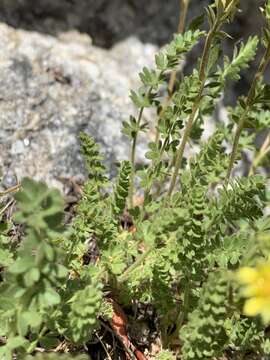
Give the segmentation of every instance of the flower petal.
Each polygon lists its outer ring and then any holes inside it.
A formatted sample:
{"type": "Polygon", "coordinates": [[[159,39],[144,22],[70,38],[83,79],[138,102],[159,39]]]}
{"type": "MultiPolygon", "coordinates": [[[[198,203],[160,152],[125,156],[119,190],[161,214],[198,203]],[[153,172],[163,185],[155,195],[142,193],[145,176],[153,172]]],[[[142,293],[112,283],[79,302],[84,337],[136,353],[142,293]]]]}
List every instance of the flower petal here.
{"type": "Polygon", "coordinates": [[[269,302],[268,299],[255,297],[248,300],[246,302],[244,306],[244,313],[248,316],[255,316],[264,311],[265,305],[266,307],[269,302]]]}
{"type": "Polygon", "coordinates": [[[258,273],[256,269],[249,267],[242,267],[237,273],[237,277],[240,282],[245,284],[254,283],[258,278],[258,273]]]}

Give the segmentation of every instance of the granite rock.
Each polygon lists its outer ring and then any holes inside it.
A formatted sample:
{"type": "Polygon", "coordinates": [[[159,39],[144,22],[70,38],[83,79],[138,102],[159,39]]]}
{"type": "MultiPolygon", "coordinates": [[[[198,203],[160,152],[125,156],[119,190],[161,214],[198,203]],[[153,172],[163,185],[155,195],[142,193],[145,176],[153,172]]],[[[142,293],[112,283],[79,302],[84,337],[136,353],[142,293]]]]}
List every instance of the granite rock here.
{"type": "MultiPolygon", "coordinates": [[[[168,1],[160,0],[150,0],[146,1],[130,0],[38,0],[0,0],[0,21],[5,22],[14,27],[19,28],[52,34],[54,35],[70,29],[76,29],[81,32],[90,34],[95,44],[99,46],[108,48],[130,36],[135,36],[144,42],[149,42],[161,45],[169,41],[173,33],[177,28],[179,8],[179,0],[172,0],[168,1]]],[[[189,17],[196,15],[201,11],[204,6],[208,4],[209,0],[191,0],[191,10],[189,17]]]]}
{"type": "MultiPolygon", "coordinates": [[[[62,178],[84,174],[82,160],[79,153],[78,134],[82,129],[92,135],[101,145],[106,157],[110,175],[114,174],[116,161],[128,157],[129,145],[126,138],[121,135],[121,122],[127,119],[129,114],[136,112],[128,98],[129,89],[138,87],[138,71],[145,65],[151,64],[158,47],[150,43],[161,45],[168,41],[177,27],[179,2],[174,0],[165,4],[163,0],[149,0],[147,4],[133,0],[98,0],[58,0],[0,0],[0,20],[14,27],[0,23],[0,171],[4,176],[4,184],[11,185],[25,175],[44,180],[61,188],[62,178]],[[103,46],[106,50],[95,46],[103,46]]],[[[254,12],[254,0],[247,0],[242,3],[243,11],[228,30],[235,40],[228,40],[224,47],[226,52],[231,49],[234,41],[245,39],[252,33],[258,32],[261,24],[258,8],[254,12]]],[[[226,94],[225,103],[234,103],[236,95],[245,93],[254,71],[254,64],[243,76],[241,80],[226,94]]],[[[209,0],[192,0],[190,4],[189,19],[202,11],[203,6],[208,4],[209,0]]],[[[198,58],[200,46],[190,53],[185,70],[189,72],[198,58]]],[[[142,162],[147,140],[142,138],[138,148],[138,160],[142,162]]],[[[151,114],[145,113],[146,118],[151,122],[151,114]]]]}
{"type": "MultiPolygon", "coordinates": [[[[90,134],[100,143],[110,170],[110,174],[114,173],[116,161],[127,158],[129,153],[129,142],[121,133],[121,123],[135,110],[129,98],[129,89],[137,87],[139,83],[138,72],[143,66],[152,64],[156,50],[154,45],[143,44],[135,38],[129,38],[108,50],[101,49],[92,45],[90,36],[75,31],[63,34],[57,38],[47,35],[19,30],[0,24],[0,168],[3,175],[7,177],[6,181],[10,184],[15,175],[19,179],[27,175],[61,187],[61,179],[85,173],[79,151],[78,135],[81,130],[90,134]]],[[[138,146],[138,160],[143,159],[146,140],[138,146]]]]}
{"type": "MultiPolygon", "coordinates": [[[[29,0],[0,0],[0,21],[5,22],[13,27],[47,33],[55,35],[67,30],[74,29],[90,35],[96,45],[107,48],[128,37],[135,36],[144,42],[162,45],[170,40],[173,32],[177,29],[179,10],[179,0],[150,0],[146,1],[132,0],[29,0]]],[[[236,20],[230,29],[236,39],[245,38],[255,31],[259,33],[261,24],[258,7],[263,5],[264,0],[256,0],[256,8],[254,9],[254,0],[243,0],[241,3],[242,13],[238,15],[236,20]]],[[[190,0],[188,21],[202,12],[204,7],[208,5],[213,0],[190,0]]]]}

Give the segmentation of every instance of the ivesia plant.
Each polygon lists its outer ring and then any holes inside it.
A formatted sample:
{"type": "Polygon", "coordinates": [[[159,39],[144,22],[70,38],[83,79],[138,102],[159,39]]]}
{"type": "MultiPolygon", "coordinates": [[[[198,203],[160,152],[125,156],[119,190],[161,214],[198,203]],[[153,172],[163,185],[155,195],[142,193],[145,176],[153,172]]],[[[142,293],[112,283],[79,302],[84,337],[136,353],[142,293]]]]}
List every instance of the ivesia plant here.
{"type": "Polygon", "coordinates": [[[265,23],[261,38],[254,36],[236,46],[231,57],[223,56],[223,41],[233,41],[222,27],[232,21],[239,7],[238,0],[216,0],[205,10],[208,32],[199,29],[203,21],[202,16],[192,21],[185,32],[177,34],[169,45],[156,55],[155,69],[144,68],[140,74],[142,85],[138,90],[131,92],[131,98],[139,113],[123,123],[123,132],[131,140],[131,159],[120,164],[118,178],[111,183],[97,144],[86,134],[81,134],[81,147],[89,176],[84,186],[82,196],[71,224],[63,226],[64,204],[59,192],[47,188],[44,184],[28,179],[22,180],[22,189],[15,194],[18,210],[13,220],[5,220],[5,211],[1,212],[0,258],[1,266],[0,338],[0,359],[57,359],[57,352],[67,352],[58,358],[67,359],[90,351],[95,340],[102,344],[105,358],[119,358],[114,345],[112,354],[103,337],[104,330],[113,333],[127,358],[142,360],[148,358],[132,338],[130,329],[137,320],[142,307],[146,307],[143,320],[151,322],[153,331],[148,339],[159,338],[160,351],[155,357],[160,360],[183,359],[261,359],[270,352],[269,332],[260,317],[249,317],[262,313],[263,320],[269,320],[269,288],[260,285],[269,278],[269,265],[258,265],[269,261],[270,245],[269,241],[270,221],[264,210],[269,204],[269,195],[266,186],[266,178],[256,174],[258,165],[266,161],[270,139],[267,135],[262,149],[254,149],[253,138],[259,132],[270,127],[270,91],[263,77],[270,59],[270,0],[262,10],[265,23]],[[218,124],[215,132],[204,144],[201,139],[205,125],[227,87],[228,82],[241,81],[241,71],[248,68],[259,48],[265,50],[248,94],[239,98],[235,107],[229,109],[229,124],[218,124]],[[141,132],[149,129],[142,116],[147,107],[155,108],[157,113],[155,141],[150,142],[146,157],[148,164],[138,169],[136,162],[136,144],[141,132]],[[192,73],[170,83],[175,85],[163,99],[167,75],[176,71],[180,62],[198,42],[204,44],[202,55],[192,73]],[[250,176],[231,178],[232,172],[243,151],[248,148],[255,151],[255,159],[251,167],[250,176]],[[12,242],[11,229],[13,223],[23,224],[23,236],[19,245],[12,242]],[[194,156],[186,156],[186,146],[199,145],[200,151],[194,156]],[[143,203],[138,207],[133,199],[138,191],[143,194],[143,203]],[[245,287],[240,287],[236,279],[242,280],[245,287]]]}

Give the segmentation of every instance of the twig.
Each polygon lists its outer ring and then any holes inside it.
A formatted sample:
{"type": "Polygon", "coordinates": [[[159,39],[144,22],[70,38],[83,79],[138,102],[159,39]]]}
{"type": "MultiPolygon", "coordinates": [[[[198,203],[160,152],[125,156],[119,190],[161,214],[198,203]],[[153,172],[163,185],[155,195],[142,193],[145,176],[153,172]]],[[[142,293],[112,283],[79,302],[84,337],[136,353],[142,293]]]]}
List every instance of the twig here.
{"type": "Polygon", "coordinates": [[[0,211],[0,217],[3,213],[4,214],[5,211],[11,206],[14,201],[12,198],[0,211]]]}
{"type": "Polygon", "coordinates": [[[0,191],[0,196],[4,196],[17,191],[20,189],[21,185],[19,182],[17,185],[16,183],[16,185],[9,188],[3,191],[0,191]]]}
{"type": "Polygon", "coordinates": [[[35,349],[33,349],[37,352],[45,353],[43,352],[47,351],[43,348],[39,347],[35,347],[35,349]]]}
{"type": "Polygon", "coordinates": [[[108,351],[107,350],[107,349],[101,338],[99,336],[97,332],[96,334],[95,334],[102,346],[109,360],[113,360],[112,359],[108,351]]]}
{"type": "Polygon", "coordinates": [[[113,316],[111,320],[110,319],[110,324],[116,335],[121,341],[121,342],[124,346],[127,353],[128,357],[135,360],[147,360],[143,353],[134,346],[131,342],[128,337],[127,330],[127,318],[125,314],[119,305],[112,299],[110,299],[113,307],[113,316]]]}
{"type": "Polygon", "coordinates": [[[134,355],[131,351],[126,345],[121,336],[111,329],[104,321],[100,320],[100,322],[104,328],[110,332],[114,336],[112,337],[117,337],[117,338],[120,342],[124,348],[124,349],[128,354],[131,358],[132,360],[136,360],[134,355]]]}

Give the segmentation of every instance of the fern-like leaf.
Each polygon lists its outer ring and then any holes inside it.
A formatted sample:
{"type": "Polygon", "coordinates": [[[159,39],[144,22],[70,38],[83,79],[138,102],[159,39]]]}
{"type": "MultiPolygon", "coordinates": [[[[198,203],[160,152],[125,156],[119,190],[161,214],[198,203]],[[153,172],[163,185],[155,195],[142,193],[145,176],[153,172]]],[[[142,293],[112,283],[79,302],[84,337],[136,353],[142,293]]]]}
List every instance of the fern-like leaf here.
{"type": "Polygon", "coordinates": [[[221,355],[224,347],[228,340],[224,327],[224,323],[227,312],[228,292],[229,290],[228,281],[222,273],[217,272],[210,274],[208,280],[204,285],[200,297],[198,308],[189,315],[188,323],[180,330],[180,337],[183,342],[182,351],[182,356],[183,360],[187,360],[212,359],[221,355]]]}
{"type": "Polygon", "coordinates": [[[179,62],[184,54],[188,52],[195,46],[198,41],[204,34],[204,32],[199,30],[191,31],[193,30],[188,30],[183,34],[179,34],[175,35],[172,41],[163,51],[156,55],[156,65],[159,70],[163,71],[174,68],[179,62]]]}
{"type": "Polygon", "coordinates": [[[235,47],[232,61],[227,57],[225,57],[225,61],[224,68],[222,75],[222,79],[231,79],[237,81],[240,79],[240,71],[245,69],[249,67],[249,62],[253,60],[255,56],[259,40],[257,36],[249,37],[249,38],[246,44],[241,44],[239,50],[235,47]]]}
{"type": "Polygon", "coordinates": [[[85,161],[86,167],[88,171],[90,179],[94,179],[97,185],[98,183],[103,184],[107,179],[105,175],[104,175],[106,170],[105,167],[102,162],[104,157],[100,154],[99,147],[91,137],[85,133],[81,132],[80,135],[81,147],[81,151],[84,157],[85,161]]]}
{"type": "Polygon", "coordinates": [[[197,277],[202,275],[202,267],[204,266],[208,243],[205,234],[204,222],[208,211],[206,194],[205,193],[205,188],[198,184],[196,184],[193,188],[186,200],[186,204],[188,211],[186,221],[182,229],[179,229],[177,236],[181,245],[182,249],[179,255],[181,264],[185,273],[188,278],[196,279],[197,277]]]}
{"type": "Polygon", "coordinates": [[[77,291],[74,295],[69,301],[71,310],[68,316],[69,327],[68,328],[68,336],[70,336],[75,343],[82,343],[90,339],[92,333],[98,326],[98,322],[97,318],[102,302],[102,293],[97,285],[88,285],[82,290],[77,291]]]}
{"type": "Polygon", "coordinates": [[[224,217],[229,221],[235,221],[244,218],[252,220],[259,218],[263,213],[262,211],[264,206],[265,192],[265,186],[263,178],[260,176],[253,176],[253,177],[237,179],[232,181],[230,184],[230,190],[225,189],[221,192],[221,196],[218,200],[217,208],[219,209],[220,214],[224,217]]]}
{"type": "MultiPolygon", "coordinates": [[[[228,164],[228,158],[224,150],[222,143],[224,139],[224,135],[218,130],[207,142],[202,148],[199,154],[191,163],[191,173],[193,182],[199,181],[203,185],[207,185],[212,184],[221,180],[225,175],[228,164]]],[[[191,186],[188,183],[187,186],[191,186]]]]}
{"type": "Polygon", "coordinates": [[[113,195],[112,208],[113,212],[115,216],[118,216],[122,214],[124,210],[127,196],[128,196],[129,188],[129,178],[132,170],[131,165],[129,161],[123,161],[120,168],[118,177],[114,191],[113,195]]]}

